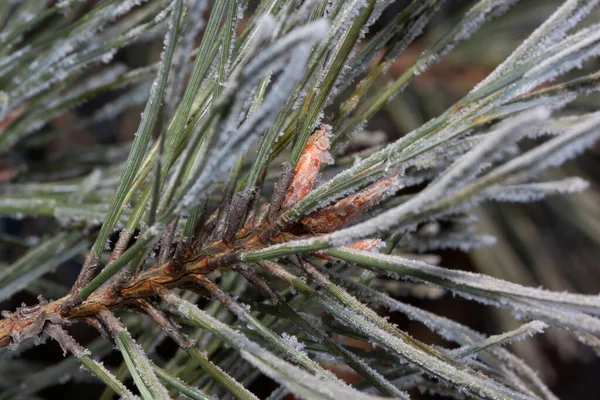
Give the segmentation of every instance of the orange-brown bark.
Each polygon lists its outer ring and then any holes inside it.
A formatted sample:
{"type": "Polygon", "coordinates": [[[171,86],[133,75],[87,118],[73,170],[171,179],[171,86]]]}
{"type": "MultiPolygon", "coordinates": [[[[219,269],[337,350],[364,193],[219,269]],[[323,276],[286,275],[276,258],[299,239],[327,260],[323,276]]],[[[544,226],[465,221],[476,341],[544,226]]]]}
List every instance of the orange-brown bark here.
{"type": "MultiPolygon", "coordinates": [[[[248,251],[266,246],[258,238],[258,233],[265,229],[261,227],[251,232],[240,232],[241,237],[232,244],[227,244],[222,241],[215,242],[201,249],[200,254],[196,256],[193,252],[189,251],[180,267],[174,268],[172,260],[162,265],[156,265],[137,275],[115,292],[113,284],[102,287],[81,303],[68,311],[67,315],[61,315],[61,306],[69,299],[68,295],[49,304],[43,301],[37,305],[18,309],[13,313],[3,312],[4,319],[0,320],[0,347],[5,347],[17,343],[27,338],[39,335],[47,322],[59,324],[64,324],[79,320],[85,320],[98,315],[101,310],[107,309],[112,311],[128,307],[135,307],[139,304],[139,300],[155,296],[158,288],[171,288],[188,287],[201,280],[203,276],[220,267],[226,267],[237,262],[237,255],[243,250],[248,251]]],[[[272,243],[287,240],[290,235],[280,235],[272,239],[272,243]]]]}
{"type": "Polygon", "coordinates": [[[329,138],[330,132],[330,126],[323,124],[319,129],[311,135],[296,165],[292,179],[282,204],[282,210],[288,210],[307,195],[313,188],[317,180],[322,165],[328,162],[331,158],[328,151],[330,146],[330,142],[329,138]]]}
{"type": "Polygon", "coordinates": [[[379,202],[394,186],[397,183],[398,173],[397,173],[388,178],[381,179],[360,192],[350,195],[340,200],[333,205],[316,211],[302,220],[302,224],[310,231],[316,233],[328,233],[334,231],[363,213],[379,202]]]}

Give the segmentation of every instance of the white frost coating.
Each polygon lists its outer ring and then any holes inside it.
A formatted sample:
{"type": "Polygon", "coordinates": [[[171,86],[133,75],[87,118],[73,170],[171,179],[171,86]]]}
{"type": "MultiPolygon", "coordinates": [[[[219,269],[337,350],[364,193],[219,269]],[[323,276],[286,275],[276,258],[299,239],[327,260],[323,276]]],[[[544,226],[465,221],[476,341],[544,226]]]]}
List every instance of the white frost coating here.
{"type": "Polygon", "coordinates": [[[51,65],[77,49],[79,45],[93,39],[96,34],[108,23],[115,20],[129,11],[133,8],[140,5],[143,2],[139,0],[124,0],[111,7],[107,7],[103,10],[95,15],[89,22],[75,29],[68,37],[57,44],[49,54],[43,55],[31,63],[29,67],[31,71],[36,71],[28,79],[36,77],[47,70],[51,65]]]}
{"type": "MultiPolygon", "coordinates": [[[[354,77],[363,72],[385,44],[394,36],[399,34],[400,32],[404,32],[401,39],[397,42],[389,52],[384,63],[383,73],[386,73],[390,67],[399,55],[409,44],[413,42],[416,37],[420,36],[423,30],[432,17],[445,1],[426,0],[428,1],[422,1],[419,5],[408,18],[412,22],[407,26],[399,24],[395,27],[386,35],[381,38],[375,46],[370,57],[366,57],[353,72],[354,77]]],[[[352,83],[349,79],[347,84],[352,83]]]]}
{"type": "MultiPolygon", "coordinates": [[[[271,101],[270,106],[280,107],[281,99],[277,102],[272,101],[277,96],[283,97],[290,89],[284,89],[292,86],[297,78],[290,79],[289,73],[287,76],[289,81],[285,83],[285,79],[280,79],[258,111],[245,121],[243,128],[245,133],[241,135],[236,125],[238,116],[243,115],[242,110],[248,92],[254,83],[265,74],[269,74],[271,69],[277,71],[284,66],[284,62],[292,56],[295,60],[287,70],[301,73],[297,69],[299,64],[303,64],[300,59],[304,51],[296,51],[300,54],[293,54],[294,47],[290,49],[282,49],[283,54],[274,60],[265,60],[267,69],[260,70],[255,74],[246,77],[235,69],[232,75],[231,82],[223,95],[230,94],[235,90],[236,100],[231,113],[226,120],[224,132],[221,136],[217,148],[224,143],[231,152],[237,146],[242,148],[250,143],[253,137],[245,137],[251,129],[256,135],[262,127],[267,125],[276,113],[276,110],[265,108],[265,103],[271,101]],[[236,130],[236,137],[231,137],[232,132],[236,130]],[[246,138],[241,144],[235,141],[246,138]],[[242,84],[241,89],[238,84],[239,80],[242,84]],[[273,95],[278,90],[283,92],[273,95]]],[[[275,24],[272,16],[266,15],[261,17],[261,22],[252,40],[256,43],[249,47],[257,45],[270,34],[275,24]]],[[[195,179],[195,190],[207,182],[199,182],[195,179]]],[[[281,40],[268,47],[272,49],[281,45],[281,40]]],[[[192,197],[185,195],[185,201],[195,201],[192,197]]],[[[201,173],[193,167],[193,177],[201,173]]],[[[303,46],[304,42],[297,43],[298,50],[303,46]]],[[[226,152],[222,152],[221,156],[230,158],[226,152]]],[[[244,66],[244,72],[249,73],[244,66]]],[[[224,164],[217,163],[220,167],[224,164]]],[[[310,40],[316,40],[313,36],[310,40]]],[[[214,180],[214,174],[210,179],[214,180]]]]}
{"type": "Polygon", "coordinates": [[[494,293],[539,301],[553,304],[557,307],[565,307],[600,315],[600,295],[586,295],[552,291],[528,287],[480,274],[457,270],[452,270],[397,256],[372,253],[344,248],[336,250],[336,257],[343,257],[338,253],[346,253],[348,261],[355,262],[378,269],[395,272],[412,276],[422,280],[431,280],[435,283],[443,286],[446,282],[453,287],[463,287],[466,291],[470,288],[489,293],[494,293]]]}
{"type": "Polygon", "coordinates": [[[125,93],[109,103],[108,103],[96,111],[91,118],[91,123],[106,120],[112,120],[122,113],[125,109],[143,104],[147,101],[150,84],[141,84],[131,89],[125,93]]]}
{"type": "MultiPolygon", "coordinates": [[[[544,107],[552,111],[562,109],[577,98],[578,94],[588,92],[598,91],[600,87],[597,88],[591,88],[585,91],[579,90],[575,90],[565,93],[561,93],[554,95],[550,95],[528,98],[517,98],[506,104],[496,107],[495,114],[499,117],[511,115],[519,112],[538,107],[544,107]]],[[[532,138],[543,134],[551,133],[546,131],[533,131],[526,136],[532,138]]],[[[524,85],[529,88],[532,85],[524,85]]],[[[514,91],[511,95],[514,96],[514,91]]]]}
{"type": "Polygon", "coordinates": [[[380,397],[361,393],[348,387],[342,387],[335,384],[330,381],[323,380],[269,354],[262,356],[244,350],[240,352],[244,358],[259,369],[266,375],[283,385],[295,394],[307,399],[320,399],[337,400],[342,399],[373,400],[380,399],[380,397]]]}
{"type": "Polygon", "coordinates": [[[530,202],[540,200],[548,196],[564,194],[571,194],[580,192],[586,190],[589,186],[589,182],[577,177],[554,181],[530,183],[514,185],[508,185],[490,189],[486,193],[486,197],[493,200],[508,202],[530,202]]]}
{"type": "MultiPolygon", "coordinates": [[[[377,50],[373,51],[366,61],[363,60],[360,65],[356,66],[354,62],[356,54],[356,50],[352,50],[347,58],[351,62],[345,62],[338,74],[324,104],[327,105],[332,103],[339,92],[343,91],[356,77],[363,72],[367,65],[378,52],[385,44],[387,40],[382,38],[379,46],[376,46],[377,50]]],[[[344,35],[348,34],[354,20],[360,15],[360,10],[368,6],[368,1],[362,0],[355,4],[349,3],[347,8],[343,11],[341,16],[334,17],[334,24],[338,21],[349,21],[339,32],[344,35]],[[348,11],[352,12],[349,20],[347,15],[348,11]]],[[[381,1],[376,1],[372,11],[366,23],[361,27],[355,44],[362,42],[368,32],[370,26],[374,24],[379,18],[384,9],[388,7],[393,1],[383,0],[381,1]]],[[[324,65],[331,65],[332,60],[337,59],[337,51],[341,50],[342,37],[338,38],[333,37],[328,43],[336,43],[335,51],[331,55],[324,65]]],[[[325,67],[320,75],[319,79],[315,84],[314,88],[318,89],[319,85],[330,68],[325,67]]],[[[318,127],[318,122],[314,124],[318,127]]],[[[404,40],[413,40],[408,38],[404,40]]],[[[336,30],[335,26],[332,31],[336,30]]]]}
{"type": "Polygon", "coordinates": [[[101,57],[102,62],[106,64],[110,63],[112,60],[117,51],[116,49],[111,49],[111,50],[103,54],[101,57]]]}
{"type": "Polygon", "coordinates": [[[430,237],[419,235],[413,235],[407,234],[406,241],[401,241],[398,245],[403,245],[420,253],[442,249],[454,249],[467,252],[473,249],[490,246],[496,243],[495,237],[490,235],[479,235],[473,227],[468,228],[445,231],[437,235],[430,237]]]}
{"type": "Polygon", "coordinates": [[[230,110],[229,114],[225,120],[221,125],[223,126],[219,139],[221,143],[225,143],[230,139],[232,134],[238,129],[246,114],[248,109],[248,105],[251,104],[253,97],[253,91],[246,84],[245,87],[239,89],[236,95],[236,99],[230,110]]]}
{"type": "Polygon", "coordinates": [[[574,34],[569,36],[551,48],[548,52],[551,56],[544,59],[525,74],[524,77],[528,77],[541,75],[541,71],[550,70],[554,67],[558,66],[557,70],[552,72],[549,79],[562,74],[573,68],[580,68],[583,61],[595,55],[589,50],[590,46],[595,44],[599,40],[600,34],[600,24],[596,24],[583,29],[574,34]],[[585,49],[586,53],[575,58],[572,54],[579,54],[576,52],[585,49]]]}
{"type": "MultiPolygon", "coordinates": [[[[369,262],[363,257],[360,263],[366,266],[372,266],[377,265],[377,269],[386,271],[386,274],[395,279],[401,278],[421,282],[429,282],[451,290],[455,294],[467,299],[498,307],[508,308],[517,319],[539,319],[557,326],[567,327],[581,330],[597,335],[600,331],[600,319],[583,313],[600,314],[600,296],[588,296],[565,293],[552,292],[520,286],[485,276],[459,271],[446,270],[442,268],[434,267],[435,271],[421,265],[410,268],[409,264],[416,261],[407,260],[402,266],[398,264],[384,266],[382,262],[369,262]],[[580,298],[574,301],[575,296],[580,298]]],[[[343,250],[336,251],[335,257],[346,259],[338,253],[343,250]]],[[[353,256],[352,262],[357,262],[353,256]]]]}
{"type": "Polygon", "coordinates": [[[483,0],[469,10],[463,19],[460,24],[460,28],[454,37],[454,41],[464,40],[470,38],[473,33],[478,30],[480,26],[490,18],[496,16],[505,12],[508,8],[514,4],[518,0],[483,0]]]}
{"type": "Polygon", "coordinates": [[[457,161],[441,175],[439,179],[431,184],[417,196],[431,201],[435,201],[456,189],[457,186],[462,186],[468,182],[472,177],[473,171],[477,171],[481,163],[488,160],[497,152],[499,147],[503,147],[519,140],[525,134],[524,130],[539,125],[549,117],[549,112],[544,108],[528,111],[522,115],[502,123],[498,129],[487,134],[485,138],[479,143],[468,153],[457,161]]]}
{"type": "Polygon", "coordinates": [[[274,17],[269,13],[265,13],[259,17],[255,26],[247,35],[247,38],[242,43],[237,53],[236,59],[234,61],[233,65],[238,66],[241,61],[249,56],[256,49],[256,45],[264,41],[273,36],[277,28],[277,23],[274,17]]]}
{"type": "Polygon", "coordinates": [[[180,41],[174,53],[172,66],[173,70],[173,74],[169,76],[168,83],[165,94],[165,100],[166,108],[165,115],[172,116],[179,100],[184,86],[185,80],[189,73],[192,65],[188,58],[194,46],[195,39],[205,26],[205,21],[203,17],[208,1],[206,0],[198,0],[191,2],[181,30],[180,41]]]}
{"type": "Polygon", "coordinates": [[[248,328],[254,330],[265,339],[276,347],[292,361],[301,365],[308,370],[313,372],[325,374],[327,372],[321,368],[318,364],[311,360],[303,350],[305,345],[300,343],[295,336],[284,333],[280,337],[278,336],[254,317],[252,316],[250,306],[239,303],[234,299],[229,297],[227,306],[231,311],[237,315],[239,319],[247,323],[248,328]]]}
{"type": "MultiPolygon", "coordinates": [[[[102,362],[97,361],[90,358],[91,362],[96,365],[94,366],[98,369],[111,380],[113,384],[118,386],[121,392],[120,394],[122,399],[129,400],[139,400],[139,397],[130,392],[123,384],[123,383],[116,378],[104,365],[102,362]]],[[[103,380],[95,371],[91,371],[87,368],[84,369],[89,373],[98,376],[99,379],[103,380]]]]}
{"type": "Polygon", "coordinates": [[[385,307],[392,311],[398,311],[406,315],[409,319],[418,321],[422,323],[434,332],[440,334],[444,339],[458,343],[462,345],[472,344],[477,341],[481,341],[485,339],[484,335],[477,332],[448,318],[442,317],[392,298],[386,294],[374,289],[346,278],[336,275],[335,280],[339,281],[360,299],[372,305],[385,307]]]}
{"type": "MultiPolygon", "coordinates": [[[[455,342],[464,346],[480,342],[486,339],[485,335],[452,320],[432,313],[394,299],[385,294],[346,278],[337,277],[341,282],[360,298],[370,304],[387,307],[390,311],[397,311],[406,315],[409,319],[420,322],[447,340],[455,342]]],[[[517,387],[522,386],[521,378],[513,375],[512,371],[517,372],[520,377],[524,377],[536,387],[537,391],[543,394],[546,399],[558,400],[546,385],[542,382],[534,371],[524,362],[502,347],[494,347],[483,350],[506,363],[510,374],[517,387]]]]}
{"type": "Polygon", "coordinates": [[[462,369],[458,369],[442,358],[435,357],[417,347],[412,345],[382,329],[355,312],[332,301],[318,301],[335,319],[376,339],[378,343],[392,350],[403,359],[409,360],[421,369],[455,385],[459,390],[486,398],[501,398],[524,399],[528,397],[509,389],[490,378],[483,378],[462,369]]]}
{"type": "Polygon", "coordinates": [[[368,5],[365,0],[352,0],[350,1],[345,1],[344,7],[334,18],[330,20],[331,24],[331,28],[329,31],[327,36],[323,41],[334,54],[336,48],[331,44],[335,45],[340,43],[342,39],[341,39],[348,31],[354,21],[360,13],[361,9],[368,5]]]}
{"type": "Polygon", "coordinates": [[[597,356],[600,356],[600,339],[597,337],[577,330],[569,331],[569,333],[577,339],[581,343],[592,348],[595,352],[597,356]]]}
{"type": "MultiPolygon", "coordinates": [[[[165,37],[165,47],[160,56],[160,64],[155,78],[150,88],[150,94],[142,115],[139,127],[135,134],[135,138],[133,142],[126,166],[129,171],[122,174],[117,187],[117,194],[123,187],[127,187],[132,182],[133,178],[132,171],[136,171],[142,161],[141,158],[135,156],[135,154],[142,154],[147,147],[152,135],[152,129],[158,116],[157,112],[159,104],[162,100],[166,83],[170,68],[170,62],[165,62],[171,58],[173,53],[177,36],[174,31],[177,28],[173,22],[165,37]]],[[[115,213],[107,214],[110,220],[105,218],[102,230],[93,247],[101,246],[103,242],[109,234],[109,230],[113,229],[118,221],[125,205],[122,198],[117,195],[112,201],[112,207],[118,211],[115,213]]],[[[144,236],[163,233],[164,227],[159,224],[155,224],[148,229],[144,236]]],[[[171,17],[172,21],[180,18],[181,13],[172,12],[171,17]]],[[[182,6],[182,0],[177,0],[170,5],[177,6],[180,10],[182,6]]]]}
{"type": "Polygon", "coordinates": [[[278,358],[266,349],[262,347],[257,343],[252,341],[245,336],[235,331],[229,326],[218,320],[188,301],[182,299],[171,293],[165,293],[163,298],[178,314],[188,319],[201,322],[202,326],[206,326],[210,331],[224,340],[239,351],[250,362],[257,360],[282,363],[283,366],[292,368],[295,372],[293,376],[297,377],[300,372],[310,376],[324,386],[329,390],[333,387],[337,390],[347,390],[346,394],[351,396],[347,398],[357,398],[362,394],[347,386],[341,381],[336,378],[333,374],[323,371],[323,374],[311,375],[285,361],[278,358]]]}
{"type": "MultiPolygon", "coordinates": [[[[277,41],[266,49],[260,52],[259,56],[254,59],[244,67],[243,75],[251,78],[260,73],[264,74],[272,69],[270,65],[290,58],[290,51],[302,43],[313,43],[318,40],[323,38],[329,29],[329,23],[324,18],[295,29],[277,41]]],[[[266,24],[275,26],[275,22],[272,20],[266,24]]]]}
{"type": "Polygon", "coordinates": [[[304,352],[305,344],[298,341],[297,337],[293,335],[291,335],[285,332],[284,331],[281,335],[284,341],[291,347],[300,352],[304,352]]]}
{"type": "Polygon", "coordinates": [[[298,25],[305,25],[308,21],[309,18],[315,7],[319,4],[319,0],[306,0],[297,8],[293,14],[289,15],[288,19],[285,23],[285,26],[283,28],[283,32],[286,32],[294,27],[298,25]]]}
{"type": "Polygon", "coordinates": [[[589,0],[585,1],[577,0],[567,0],[538,28],[499,66],[486,78],[471,91],[473,92],[496,80],[500,77],[510,72],[514,67],[527,61],[538,55],[552,44],[561,41],[564,37],[567,31],[573,27],[598,4],[598,0],[589,0]]]}
{"type": "Polygon", "coordinates": [[[565,133],[553,138],[522,155],[497,168],[489,174],[492,178],[509,175],[518,171],[526,171],[527,175],[551,166],[557,166],[579,154],[588,147],[594,144],[600,135],[600,112],[580,116],[580,122],[565,130],[565,133]]]}
{"type": "MultiPolygon", "coordinates": [[[[567,328],[583,331],[593,335],[598,336],[600,331],[600,319],[581,312],[574,311],[568,307],[557,307],[553,305],[537,301],[526,301],[514,302],[505,299],[500,303],[495,303],[488,299],[488,303],[510,309],[512,314],[518,319],[537,319],[542,320],[556,327],[567,328]]],[[[472,297],[485,304],[486,300],[482,297],[472,297]]],[[[470,294],[461,294],[457,291],[456,293],[468,299],[470,294]]]]}
{"type": "MultiPolygon", "coordinates": [[[[551,120],[544,128],[544,130],[540,132],[550,136],[556,136],[564,134],[578,125],[591,117],[593,118],[594,114],[590,112],[589,114],[577,115],[571,115],[565,116],[551,120]]],[[[535,135],[537,136],[532,136],[532,138],[537,138],[542,135],[535,135]]]]}
{"type": "MultiPolygon", "coordinates": [[[[372,378],[376,380],[380,385],[387,388],[388,393],[393,394],[396,398],[403,399],[407,399],[409,398],[408,394],[400,390],[377,371],[371,367],[362,359],[358,357],[353,353],[341,346],[338,346],[339,350],[345,354],[350,359],[361,366],[364,370],[368,372],[372,378]]],[[[316,340],[320,343],[328,336],[322,329],[322,321],[313,315],[309,314],[304,316],[305,319],[311,322],[312,328],[316,330],[320,337],[312,338],[316,340]]],[[[327,356],[334,359],[336,363],[337,359],[328,354],[327,356]]]]}
{"type": "MultiPolygon", "coordinates": [[[[201,389],[196,386],[193,386],[184,381],[176,376],[171,375],[171,379],[175,379],[180,385],[187,387],[186,391],[187,390],[193,392],[196,397],[199,398],[209,400],[218,400],[218,398],[213,395],[208,395],[201,390],[201,389]]],[[[190,397],[181,391],[180,390],[180,395],[185,397],[186,398],[190,397]]]]}
{"type": "MultiPolygon", "coordinates": [[[[131,43],[162,22],[168,15],[174,4],[170,4],[152,20],[129,30],[115,41],[115,47],[111,48],[105,43],[94,42],[94,28],[89,32],[84,32],[84,41],[91,43],[84,49],[77,52],[77,46],[68,49],[66,53],[54,60],[45,59],[44,63],[48,64],[45,69],[37,65],[35,60],[29,67],[36,64],[35,72],[17,76],[14,80],[18,85],[12,93],[14,99],[11,104],[13,108],[21,104],[29,98],[47,89],[53,84],[66,80],[71,75],[80,73],[84,67],[97,62],[102,62],[106,63],[111,61],[117,49],[131,43]],[[105,49],[101,55],[94,55],[99,50],[105,49]]],[[[128,4],[132,2],[122,2],[121,7],[128,4]]],[[[73,40],[77,39],[73,32],[73,40]]],[[[113,15],[108,15],[109,20],[113,15]]]]}
{"type": "MultiPolygon", "coordinates": [[[[564,133],[540,145],[528,152],[491,171],[485,178],[491,181],[504,178],[515,174],[528,175],[550,166],[557,166],[580,153],[586,148],[592,145],[600,136],[600,113],[593,113],[581,117],[581,122],[570,128],[564,133]]],[[[274,250],[286,248],[309,249],[316,250],[331,247],[339,247],[363,238],[377,236],[378,233],[389,231],[415,215],[426,206],[431,199],[428,188],[413,198],[370,219],[347,228],[316,238],[292,241],[279,245],[271,246],[255,253],[267,253],[274,250]]],[[[479,196],[470,199],[455,210],[449,210],[441,211],[439,215],[450,212],[454,212],[481,201],[483,197],[479,196]]],[[[390,153],[400,141],[371,156],[390,153]]],[[[340,176],[345,176],[348,171],[354,172],[359,171],[364,161],[344,172],[340,176]]]]}
{"type": "Polygon", "coordinates": [[[115,335],[118,348],[123,355],[129,370],[134,380],[136,385],[142,394],[149,394],[153,399],[162,400],[170,399],[169,393],[156,376],[151,362],[148,358],[144,351],[133,339],[125,328],[121,326],[122,329],[118,330],[115,335]]]}
{"type": "MultiPolygon", "coordinates": [[[[117,65],[110,67],[87,79],[70,91],[61,96],[47,102],[47,103],[43,109],[52,110],[52,108],[57,108],[61,105],[67,103],[80,96],[85,95],[86,92],[92,91],[103,86],[115,81],[120,76],[126,72],[126,66],[122,64],[117,64],[117,65]]],[[[50,114],[53,116],[57,114],[57,112],[63,112],[65,109],[60,109],[50,114]]],[[[48,117],[43,120],[45,121],[52,118],[48,117]]],[[[77,104],[73,104],[75,107],[77,104]]]]}
{"type": "Polygon", "coordinates": [[[482,0],[470,9],[456,26],[435,45],[444,44],[442,48],[437,48],[433,51],[425,50],[417,62],[415,69],[415,75],[419,75],[429,68],[429,66],[437,62],[460,42],[469,38],[489,19],[500,15],[509,9],[517,0],[482,0]]]}
{"type": "MultiPolygon", "coordinates": [[[[411,23],[406,30],[407,32],[403,37],[393,48],[390,53],[390,59],[395,60],[416,38],[420,36],[432,17],[438,9],[442,2],[427,12],[425,12],[419,16],[416,20],[411,23]]],[[[387,67],[391,66],[391,62],[387,67]]]]}
{"type": "MultiPolygon", "coordinates": [[[[422,352],[420,348],[409,342],[403,337],[394,332],[395,328],[386,321],[351,295],[338,288],[338,299],[350,307],[345,309],[337,303],[324,296],[319,296],[314,299],[325,308],[335,318],[348,325],[365,333],[370,337],[376,337],[375,345],[383,345],[397,351],[401,362],[409,360],[428,372],[440,377],[460,387],[464,386],[463,377],[456,375],[452,366],[443,364],[447,361],[442,358],[433,356],[428,352],[422,352]],[[430,365],[433,362],[442,362],[438,369],[430,365]]],[[[486,389],[480,386],[480,382],[472,381],[468,386],[479,393],[485,393],[486,389]]],[[[327,278],[322,279],[321,286],[330,287],[331,283],[327,278]]],[[[494,382],[487,382],[492,386],[492,390],[496,390],[494,382]]]]}
{"type": "Polygon", "coordinates": [[[460,348],[452,350],[451,354],[462,358],[479,352],[491,346],[501,346],[523,340],[543,332],[548,328],[547,324],[541,321],[531,321],[531,322],[524,324],[513,330],[497,335],[493,335],[478,343],[471,345],[464,346],[460,348]]]}
{"type": "MultiPolygon", "coordinates": [[[[80,206],[75,205],[71,206],[58,206],[54,209],[53,216],[61,225],[67,227],[78,221],[86,221],[91,226],[100,225],[106,216],[107,211],[107,207],[99,208],[95,208],[88,205],[82,205],[80,206]]],[[[122,221],[118,221],[118,227],[122,221]]]]}
{"type": "MultiPolygon", "coordinates": [[[[326,22],[316,21],[320,24],[311,24],[315,30],[310,34],[299,36],[306,41],[301,41],[295,47],[291,55],[288,47],[285,56],[290,57],[287,67],[282,74],[259,108],[245,120],[243,124],[224,141],[220,141],[216,153],[211,156],[206,165],[192,186],[177,205],[176,212],[180,214],[200,201],[199,193],[206,187],[222,177],[223,173],[229,170],[237,160],[238,154],[246,150],[253,142],[257,136],[270,126],[299,80],[304,75],[306,62],[309,56],[312,43],[322,35],[327,26],[326,22]]],[[[285,36],[291,36],[296,40],[301,40],[291,33],[285,36]]],[[[245,67],[244,74],[253,68],[245,67]]],[[[280,40],[272,46],[278,48],[280,40]]]]}

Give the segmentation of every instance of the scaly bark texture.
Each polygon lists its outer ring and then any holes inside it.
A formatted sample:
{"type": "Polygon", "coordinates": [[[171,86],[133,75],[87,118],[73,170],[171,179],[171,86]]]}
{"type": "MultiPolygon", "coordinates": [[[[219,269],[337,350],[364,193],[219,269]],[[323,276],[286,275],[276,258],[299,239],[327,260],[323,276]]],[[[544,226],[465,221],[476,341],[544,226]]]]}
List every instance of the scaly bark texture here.
{"type": "MultiPolygon", "coordinates": [[[[384,195],[394,189],[397,175],[378,181],[363,191],[340,200],[334,205],[316,212],[299,223],[291,224],[282,233],[277,225],[266,218],[259,221],[250,228],[241,228],[232,240],[220,240],[205,244],[198,240],[191,242],[181,261],[175,257],[162,264],[157,264],[131,277],[124,283],[118,280],[103,286],[83,301],[72,302],[76,292],[50,303],[43,301],[36,306],[19,308],[15,313],[3,312],[4,319],[0,321],[0,347],[18,345],[21,341],[41,334],[46,323],[65,324],[80,320],[90,323],[104,310],[116,311],[121,309],[134,308],[141,312],[147,312],[142,301],[158,295],[157,288],[185,288],[202,289],[203,277],[218,268],[230,268],[241,272],[237,266],[240,252],[246,252],[293,240],[310,238],[331,231],[355,218],[375,204],[384,195]],[[272,233],[266,237],[265,232],[272,233]]],[[[321,166],[326,162],[330,162],[329,145],[330,127],[323,125],[310,137],[292,177],[280,213],[290,208],[308,194],[314,188],[321,166]]],[[[346,246],[353,249],[368,250],[379,248],[381,239],[365,239],[346,246]]],[[[262,282],[253,280],[252,275],[243,273],[249,280],[260,288],[262,282]]],[[[209,236],[210,232],[198,233],[199,237],[209,236]]],[[[318,257],[332,259],[327,255],[314,254],[318,257]]],[[[206,229],[215,229],[210,225],[205,225],[206,229]]]]}

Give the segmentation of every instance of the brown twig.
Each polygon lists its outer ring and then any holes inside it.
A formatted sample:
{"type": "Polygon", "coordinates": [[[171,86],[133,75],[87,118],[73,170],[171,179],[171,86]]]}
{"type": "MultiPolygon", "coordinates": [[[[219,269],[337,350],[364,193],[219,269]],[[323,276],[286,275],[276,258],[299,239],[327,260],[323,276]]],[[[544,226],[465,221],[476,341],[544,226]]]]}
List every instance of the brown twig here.
{"type": "MultiPolygon", "coordinates": [[[[113,334],[123,328],[112,313],[119,310],[134,307],[152,316],[166,330],[172,333],[172,337],[183,344],[185,340],[176,334],[178,330],[163,313],[149,302],[152,297],[174,288],[204,288],[214,298],[223,303],[226,307],[240,315],[239,305],[213,282],[205,276],[218,268],[227,267],[238,272],[275,304],[279,301],[277,294],[250,267],[240,264],[240,254],[302,237],[290,232],[295,222],[286,220],[285,214],[279,215],[282,203],[297,198],[312,187],[320,166],[324,161],[328,146],[328,128],[324,126],[314,134],[301,164],[292,175],[290,166],[285,166],[272,199],[267,217],[255,225],[244,224],[252,199],[257,197],[254,192],[240,193],[222,204],[220,216],[216,218],[201,218],[193,237],[179,241],[174,255],[170,254],[177,222],[172,223],[163,238],[157,263],[147,269],[133,273],[124,272],[105,283],[87,298],[83,300],[79,293],[80,289],[92,279],[99,264],[99,256],[90,250],[79,276],[69,295],[50,303],[42,301],[36,306],[19,308],[15,313],[3,313],[4,319],[0,321],[0,347],[18,344],[26,338],[37,336],[50,324],[62,325],[83,319],[103,334],[113,334]],[[310,173],[309,181],[303,183],[301,174],[310,173]],[[298,181],[290,192],[290,182],[298,181]],[[224,205],[231,205],[231,210],[226,210],[224,205]]],[[[109,264],[118,258],[126,248],[132,236],[131,232],[122,230],[114,249],[109,264]]],[[[269,271],[283,276],[281,271],[269,271]]],[[[207,215],[206,206],[202,216],[207,215]]],[[[266,262],[267,271],[271,264],[266,262]]]]}
{"type": "MultiPolygon", "coordinates": [[[[63,325],[79,320],[94,321],[104,310],[115,311],[138,305],[140,299],[147,299],[157,294],[156,287],[175,288],[184,288],[196,284],[207,274],[218,268],[231,266],[239,262],[239,254],[243,251],[262,248],[266,245],[258,240],[259,232],[263,232],[263,227],[257,227],[255,231],[246,233],[231,243],[219,241],[203,247],[200,256],[191,251],[187,251],[179,268],[172,268],[173,259],[164,264],[157,264],[127,279],[110,281],[84,300],[76,292],[50,303],[42,301],[38,305],[20,308],[14,313],[3,312],[4,319],[0,321],[0,347],[19,344],[22,340],[39,335],[48,322],[63,325]]],[[[280,242],[293,238],[285,235],[277,238],[280,242]]]]}
{"type": "Polygon", "coordinates": [[[198,280],[198,284],[205,288],[211,295],[213,299],[218,301],[229,310],[239,317],[242,317],[245,312],[232,296],[227,293],[217,284],[206,277],[201,277],[203,278],[198,280]]]}
{"type": "Polygon", "coordinates": [[[99,319],[110,334],[113,339],[119,334],[117,333],[126,331],[126,328],[120,321],[113,313],[113,312],[106,308],[101,308],[97,314],[99,319]]]}
{"type": "Polygon", "coordinates": [[[96,254],[92,248],[86,256],[85,260],[79,275],[71,291],[72,294],[76,293],[83,287],[91,281],[99,265],[100,259],[99,255],[96,254]]]}
{"type": "Polygon", "coordinates": [[[182,349],[186,349],[192,347],[193,343],[185,334],[181,332],[179,327],[174,323],[170,319],[166,314],[148,301],[144,299],[140,299],[139,302],[140,307],[149,315],[150,315],[161,328],[163,332],[177,343],[182,349]]]}
{"type": "Polygon", "coordinates": [[[114,261],[121,256],[122,253],[126,250],[129,243],[133,235],[133,233],[126,229],[122,229],[119,234],[119,238],[115,244],[113,251],[108,262],[108,265],[114,261]]]}
{"type": "Polygon", "coordinates": [[[44,331],[53,339],[58,343],[63,350],[65,356],[67,352],[73,354],[77,358],[81,358],[89,353],[72,337],[60,326],[52,323],[48,323],[45,327],[44,331]]]}
{"type": "Polygon", "coordinates": [[[270,299],[272,304],[277,304],[279,300],[278,295],[270,288],[266,281],[256,274],[256,272],[248,266],[244,264],[237,264],[230,267],[230,269],[237,272],[245,278],[249,282],[254,286],[259,289],[263,297],[270,299]]]}
{"type": "Polygon", "coordinates": [[[159,264],[164,264],[168,261],[171,250],[173,240],[179,219],[178,216],[174,221],[169,224],[166,230],[162,236],[161,241],[159,254],[158,261],[159,264]]]}
{"type": "Polygon", "coordinates": [[[293,176],[294,171],[292,165],[287,161],[282,164],[282,171],[280,176],[278,180],[274,185],[273,192],[267,213],[267,220],[271,222],[275,221],[279,213],[282,204],[293,176]]]}
{"type": "Polygon", "coordinates": [[[257,218],[258,211],[261,197],[260,194],[262,192],[264,185],[267,171],[265,167],[261,172],[254,188],[253,191],[254,194],[250,201],[248,205],[248,210],[245,221],[244,228],[247,230],[251,229],[254,226],[260,224],[261,220],[257,218]]]}
{"type": "Polygon", "coordinates": [[[223,237],[225,241],[230,242],[240,230],[240,229],[244,222],[249,210],[249,206],[252,200],[257,194],[253,191],[248,192],[244,191],[235,194],[231,202],[230,217],[223,237]]]}

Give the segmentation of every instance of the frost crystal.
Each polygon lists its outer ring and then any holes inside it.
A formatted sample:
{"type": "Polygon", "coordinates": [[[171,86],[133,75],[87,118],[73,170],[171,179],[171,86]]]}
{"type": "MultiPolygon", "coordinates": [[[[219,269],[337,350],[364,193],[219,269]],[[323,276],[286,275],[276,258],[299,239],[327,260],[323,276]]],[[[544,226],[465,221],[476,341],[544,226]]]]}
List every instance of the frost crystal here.
{"type": "Polygon", "coordinates": [[[282,337],[286,342],[288,344],[293,348],[298,351],[303,352],[305,345],[302,343],[298,341],[297,337],[293,335],[289,335],[289,334],[285,332],[281,334],[282,337]]]}

